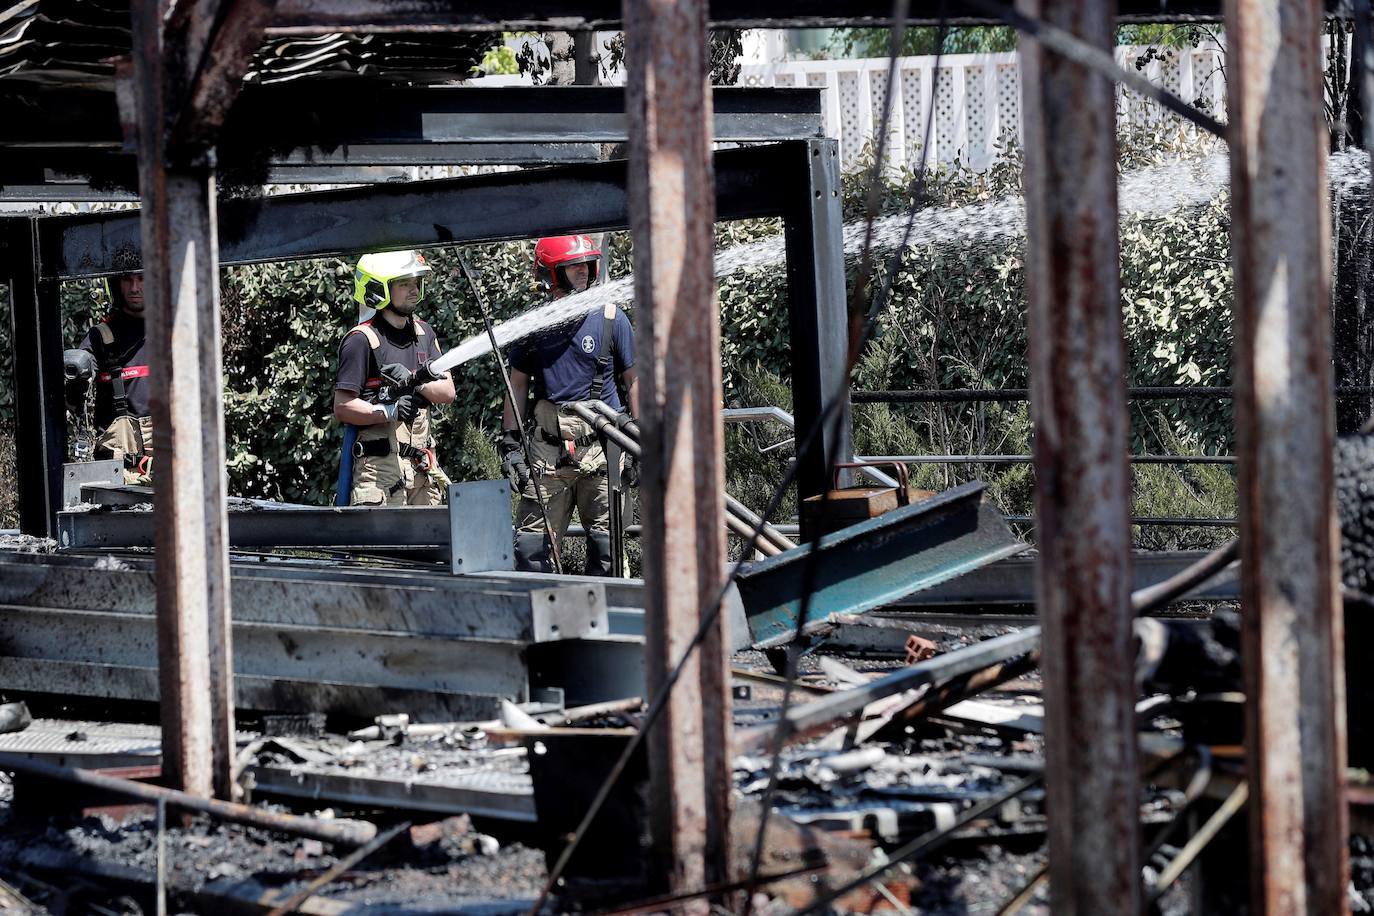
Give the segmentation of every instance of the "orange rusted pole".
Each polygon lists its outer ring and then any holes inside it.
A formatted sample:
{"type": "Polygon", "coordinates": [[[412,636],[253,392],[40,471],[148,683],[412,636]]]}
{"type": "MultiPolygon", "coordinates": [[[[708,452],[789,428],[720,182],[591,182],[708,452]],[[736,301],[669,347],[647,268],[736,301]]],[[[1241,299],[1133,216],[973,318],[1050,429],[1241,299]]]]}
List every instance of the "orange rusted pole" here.
{"type": "MultiPolygon", "coordinates": [[[[714,192],[705,0],[626,0],[625,13],[630,73],[625,96],[630,124],[628,189],[640,336],[640,377],[644,386],[642,428],[647,690],[655,694],[699,628],[701,617],[720,595],[725,559],[723,429],[719,409],[722,396],[719,317],[715,299],[713,262],[714,192]]],[[[728,880],[731,763],[727,751],[731,718],[723,626],[719,619],[676,685],[661,720],[648,738],[651,784],[650,818],[656,869],[672,892],[691,891],[728,880]]]]}

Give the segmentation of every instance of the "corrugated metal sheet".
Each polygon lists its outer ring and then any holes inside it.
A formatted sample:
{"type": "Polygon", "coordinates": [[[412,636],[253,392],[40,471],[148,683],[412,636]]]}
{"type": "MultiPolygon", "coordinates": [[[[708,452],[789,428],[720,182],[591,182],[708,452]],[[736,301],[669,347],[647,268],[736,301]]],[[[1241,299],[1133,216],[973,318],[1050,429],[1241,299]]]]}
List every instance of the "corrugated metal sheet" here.
{"type": "MultiPolygon", "coordinates": [[[[113,88],[114,59],[130,53],[129,5],[119,0],[19,0],[0,6],[0,79],[92,88],[113,88]]],[[[267,42],[258,53],[247,82],[267,83],[306,78],[361,76],[401,81],[420,80],[431,82],[465,79],[489,47],[501,40],[498,32],[467,35],[444,34],[395,36],[336,34],[309,39],[280,39],[267,42]]]]}

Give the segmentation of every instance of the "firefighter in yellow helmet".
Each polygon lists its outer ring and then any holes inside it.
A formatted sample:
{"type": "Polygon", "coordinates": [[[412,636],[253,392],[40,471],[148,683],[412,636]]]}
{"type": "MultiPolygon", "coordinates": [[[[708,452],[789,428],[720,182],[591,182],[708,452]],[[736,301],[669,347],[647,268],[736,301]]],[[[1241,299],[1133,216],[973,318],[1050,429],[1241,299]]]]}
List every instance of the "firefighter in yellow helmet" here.
{"type": "Polygon", "coordinates": [[[355,431],[345,437],[345,468],[351,463],[351,472],[340,484],[340,503],[346,491],[350,505],[439,505],[443,478],[435,454],[428,407],[451,403],[455,398],[454,384],[448,373],[432,374],[426,365],[444,351],[432,327],[414,313],[423,298],[430,267],[417,251],[367,254],[360,259],[355,269],[354,298],[358,305],[376,312],[346,333],[340,345],[334,397],[334,417],[355,431]]]}

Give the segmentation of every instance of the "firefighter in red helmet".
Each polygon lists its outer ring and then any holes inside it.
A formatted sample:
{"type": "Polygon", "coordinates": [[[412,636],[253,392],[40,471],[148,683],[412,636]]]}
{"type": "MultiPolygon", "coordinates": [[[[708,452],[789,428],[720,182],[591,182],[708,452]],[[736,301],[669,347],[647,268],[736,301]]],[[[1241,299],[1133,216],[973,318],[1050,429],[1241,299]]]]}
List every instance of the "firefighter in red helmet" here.
{"type": "MultiPolygon", "coordinates": [[[[609,494],[606,456],[594,429],[566,408],[571,403],[600,400],[617,410],[624,410],[617,383],[623,384],[631,413],[639,415],[639,396],[632,326],[623,312],[610,302],[578,320],[519,341],[510,348],[511,386],[522,407],[532,387],[536,398],[529,435],[535,468],[528,468],[514,411],[508,398],[503,414],[503,468],[521,494],[516,521],[517,569],[548,571],[552,566],[535,486],[543,497],[553,542],[561,543],[575,507],[587,532],[587,575],[610,575],[609,494]]],[[[540,239],[535,249],[535,273],[547,295],[555,300],[587,289],[599,280],[602,255],[588,235],[572,235],[540,239]]]]}

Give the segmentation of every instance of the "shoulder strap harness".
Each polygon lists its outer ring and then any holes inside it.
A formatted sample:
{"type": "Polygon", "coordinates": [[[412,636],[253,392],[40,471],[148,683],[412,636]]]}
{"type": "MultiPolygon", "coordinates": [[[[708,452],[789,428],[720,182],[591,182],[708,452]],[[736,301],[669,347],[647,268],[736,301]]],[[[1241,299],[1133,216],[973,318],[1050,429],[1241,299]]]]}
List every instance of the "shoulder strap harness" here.
{"type": "Polygon", "coordinates": [[[614,302],[607,302],[603,310],[603,326],[595,372],[588,395],[590,400],[600,400],[602,394],[607,367],[614,354],[614,324],[616,309],[614,302]]]}
{"type": "Polygon", "coordinates": [[[131,378],[147,377],[147,366],[126,367],[124,363],[131,352],[120,357],[109,353],[108,348],[112,347],[115,341],[114,334],[106,321],[93,326],[102,344],[101,358],[96,361],[100,372],[98,381],[110,383],[112,392],[112,405],[116,416],[130,416],[124,380],[131,378]]]}

